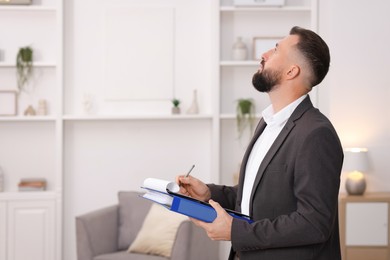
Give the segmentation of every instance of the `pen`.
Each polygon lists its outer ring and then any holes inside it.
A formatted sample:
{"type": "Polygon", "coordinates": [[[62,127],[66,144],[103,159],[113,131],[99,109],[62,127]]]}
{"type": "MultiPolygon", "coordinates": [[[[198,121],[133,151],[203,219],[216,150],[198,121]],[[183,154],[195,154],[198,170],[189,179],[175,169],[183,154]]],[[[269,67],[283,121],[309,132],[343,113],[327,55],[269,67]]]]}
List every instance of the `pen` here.
{"type": "Polygon", "coordinates": [[[188,177],[195,166],[196,165],[193,165],[190,170],[189,170],[185,176],[186,177],[188,177]]]}

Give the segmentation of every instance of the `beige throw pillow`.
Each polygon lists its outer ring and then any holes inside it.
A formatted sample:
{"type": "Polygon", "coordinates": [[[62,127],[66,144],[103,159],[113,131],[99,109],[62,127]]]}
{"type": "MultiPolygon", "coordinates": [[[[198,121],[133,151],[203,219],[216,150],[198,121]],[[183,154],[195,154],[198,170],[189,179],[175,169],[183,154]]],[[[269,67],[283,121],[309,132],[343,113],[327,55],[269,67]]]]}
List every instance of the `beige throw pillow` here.
{"type": "Polygon", "coordinates": [[[158,255],[170,258],[172,249],[178,228],[183,221],[188,219],[188,217],[171,211],[158,204],[153,204],[150,209],[143,223],[143,224],[134,241],[129,247],[128,252],[140,253],[158,255]]]}

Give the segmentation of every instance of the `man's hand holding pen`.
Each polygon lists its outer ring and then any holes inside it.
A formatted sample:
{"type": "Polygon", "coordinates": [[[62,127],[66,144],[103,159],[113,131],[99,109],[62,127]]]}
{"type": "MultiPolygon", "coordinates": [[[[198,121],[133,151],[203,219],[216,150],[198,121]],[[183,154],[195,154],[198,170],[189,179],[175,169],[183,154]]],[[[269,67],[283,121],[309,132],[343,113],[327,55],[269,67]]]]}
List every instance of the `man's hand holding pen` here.
{"type": "Polygon", "coordinates": [[[211,197],[211,193],[207,185],[198,179],[189,175],[194,166],[193,166],[187,174],[176,177],[176,181],[180,187],[180,193],[194,198],[202,201],[209,202],[211,206],[215,209],[217,213],[217,217],[212,223],[208,223],[195,219],[190,218],[192,222],[198,226],[202,227],[206,231],[208,236],[213,240],[224,240],[231,241],[231,229],[233,217],[228,214],[220,205],[220,204],[210,199],[211,197]]]}
{"type": "Polygon", "coordinates": [[[198,179],[194,177],[190,176],[182,175],[177,177],[176,176],[176,181],[180,187],[180,193],[194,198],[203,201],[207,202],[211,198],[211,194],[209,189],[208,186],[198,179]]]}

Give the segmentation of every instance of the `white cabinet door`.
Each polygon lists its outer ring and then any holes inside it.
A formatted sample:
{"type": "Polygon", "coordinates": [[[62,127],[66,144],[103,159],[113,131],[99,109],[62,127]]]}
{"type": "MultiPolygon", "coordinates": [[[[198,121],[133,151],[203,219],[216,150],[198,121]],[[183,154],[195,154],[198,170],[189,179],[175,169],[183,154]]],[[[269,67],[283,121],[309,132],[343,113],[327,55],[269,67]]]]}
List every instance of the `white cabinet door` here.
{"type": "Polygon", "coordinates": [[[357,203],[347,203],[346,208],[346,246],[388,246],[388,203],[382,202],[361,202],[357,203]]]}
{"type": "Polygon", "coordinates": [[[0,202],[0,260],[6,260],[6,235],[7,231],[6,220],[6,202],[0,202]]]}
{"type": "Polygon", "coordinates": [[[7,237],[8,245],[7,260],[50,260],[55,259],[55,202],[50,200],[43,200],[41,201],[10,201],[8,205],[8,233],[7,237]]]}

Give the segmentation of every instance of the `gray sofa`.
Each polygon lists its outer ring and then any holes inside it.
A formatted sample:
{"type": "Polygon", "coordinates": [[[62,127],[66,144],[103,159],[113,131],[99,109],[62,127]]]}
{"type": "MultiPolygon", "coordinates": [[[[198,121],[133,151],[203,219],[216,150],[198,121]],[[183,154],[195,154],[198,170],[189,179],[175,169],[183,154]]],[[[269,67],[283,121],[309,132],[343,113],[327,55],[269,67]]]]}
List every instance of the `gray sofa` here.
{"type": "MultiPolygon", "coordinates": [[[[142,254],[128,253],[127,250],[129,246],[135,238],[142,225],[143,221],[149,210],[152,203],[139,197],[140,193],[128,191],[123,191],[118,193],[119,204],[104,208],[76,217],[77,258],[80,260],[165,260],[169,258],[159,256],[142,254]]],[[[207,237],[205,231],[198,227],[189,221],[184,221],[179,227],[172,250],[171,260],[218,260],[218,242],[212,241],[207,237]]]]}

